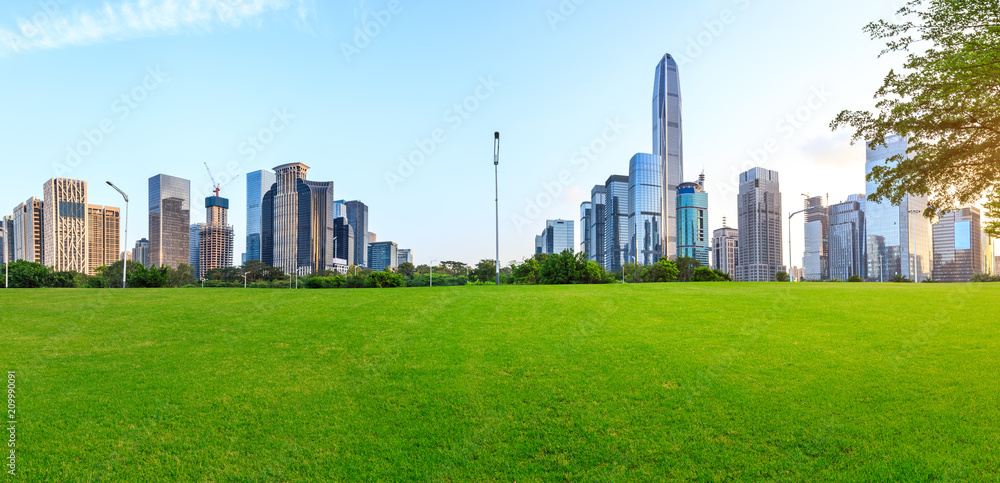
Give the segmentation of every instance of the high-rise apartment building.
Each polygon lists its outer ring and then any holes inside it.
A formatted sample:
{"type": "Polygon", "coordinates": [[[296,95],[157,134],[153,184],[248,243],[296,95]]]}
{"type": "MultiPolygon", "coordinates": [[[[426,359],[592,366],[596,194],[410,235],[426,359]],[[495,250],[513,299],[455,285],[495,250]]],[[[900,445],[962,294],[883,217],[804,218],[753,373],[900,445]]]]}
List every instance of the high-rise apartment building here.
{"type": "Polygon", "coordinates": [[[346,202],[347,218],[348,223],[353,230],[354,242],[354,258],[352,262],[355,266],[367,267],[367,247],[369,242],[368,219],[368,207],[363,202],[355,200],[346,202]]]}
{"type": "MultiPolygon", "coordinates": [[[[865,208],[865,216],[867,243],[866,250],[868,258],[868,279],[874,281],[888,281],[896,275],[901,275],[915,281],[921,281],[931,276],[933,254],[931,222],[921,215],[927,207],[927,197],[907,195],[899,205],[893,205],[887,200],[877,203],[867,201],[865,208]]],[[[909,142],[904,136],[892,135],[886,137],[887,146],[866,149],[866,174],[871,172],[874,167],[887,165],[891,159],[897,156],[906,157],[909,142]]],[[[869,180],[866,184],[867,196],[872,195],[877,189],[877,183],[869,180]]]]}
{"type": "Polygon", "coordinates": [[[148,179],[150,255],[150,265],[155,267],[168,266],[176,268],[181,264],[191,264],[190,229],[190,180],[161,174],[148,179]]]}
{"type": "Polygon", "coordinates": [[[149,252],[150,248],[150,244],[149,239],[143,238],[135,242],[135,246],[132,251],[132,260],[145,266],[149,266],[150,262],[149,252]]]}
{"type": "Polygon", "coordinates": [[[574,237],[574,220],[566,220],[558,219],[556,220],[546,220],[546,226],[540,235],[536,237],[536,253],[559,254],[568,249],[572,254],[575,248],[574,237]]]}
{"type": "Polygon", "coordinates": [[[585,257],[589,257],[589,255],[593,249],[592,246],[590,227],[592,223],[592,205],[590,201],[586,201],[580,204],[580,243],[579,250],[585,257]]]}
{"type": "Polygon", "coordinates": [[[828,237],[829,233],[828,211],[824,205],[823,198],[819,196],[804,199],[804,223],[804,247],[803,266],[807,280],[829,280],[829,241],[828,237]]]}
{"type": "Polygon", "coordinates": [[[710,259],[710,244],[708,222],[708,195],[704,189],[704,175],[702,175],[699,182],[686,182],[679,185],[677,191],[677,225],[676,229],[677,237],[677,256],[692,258],[700,262],[702,266],[709,267],[710,259]]]}
{"type": "Polygon", "coordinates": [[[684,178],[683,167],[682,106],[678,65],[669,53],[662,58],[655,71],[653,100],[653,153],[660,157],[662,181],[661,185],[663,199],[661,203],[663,226],[663,253],[669,257],[677,253],[678,241],[676,230],[677,224],[677,210],[678,188],[684,178]]]}
{"type": "Polygon", "coordinates": [[[206,273],[211,269],[232,267],[233,261],[234,228],[228,224],[229,199],[214,196],[205,198],[206,214],[206,223],[201,225],[199,236],[198,253],[198,268],[196,272],[198,278],[204,278],[206,273]]]}
{"type": "Polygon", "coordinates": [[[775,281],[777,272],[787,270],[782,263],[782,224],[781,199],[778,172],[758,167],[748,170],[740,175],[738,202],[739,261],[736,270],[735,280],[752,282],[775,281]]]}
{"type": "Polygon", "coordinates": [[[828,243],[829,249],[828,266],[830,279],[846,280],[856,275],[863,279],[867,279],[867,263],[865,225],[865,202],[863,194],[850,196],[846,202],[831,205],[828,209],[828,220],[829,228],[828,243]]]}
{"type": "Polygon", "coordinates": [[[397,244],[391,241],[383,241],[369,244],[368,251],[369,268],[375,271],[381,271],[387,268],[396,268],[398,259],[398,248],[397,244]]]}
{"type": "Polygon", "coordinates": [[[628,192],[629,186],[629,176],[611,175],[605,183],[605,241],[604,245],[605,261],[604,266],[609,271],[616,272],[622,270],[623,265],[628,263],[629,243],[629,230],[628,226],[629,206],[628,192]]]}
{"type": "Polygon", "coordinates": [[[712,268],[717,269],[732,276],[735,275],[735,270],[738,263],[738,252],[739,248],[738,239],[738,230],[727,226],[724,218],[723,223],[724,227],[714,230],[713,235],[712,249],[713,255],[713,263],[712,268]]]}
{"type": "Polygon", "coordinates": [[[403,263],[413,263],[413,253],[411,249],[397,249],[397,262],[396,267],[403,263]]]}
{"type": "Polygon", "coordinates": [[[262,260],[261,252],[262,224],[261,226],[262,205],[264,194],[269,191],[276,179],[273,170],[259,170],[247,173],[246,201],[247,205],[246,220],[246,260],[262,260]]]}
{"type": "Polygon", "coordinates": [[[592,214],[589,227],[589,234],[592,246],[592,252],[587,254],[588,260],[597,262],[604,268],[606,263],[604,246],[605,240],[605,228],[606,224],[605,215],[605,185],[596,185],[592,188],[591,197],[591,212],[592,214]]]}
{"type": "Polygon", "coordinates": [[[18,205],[14,210],[13,217],[13,234],[11,242],[13,249],[13,261],[20,260],[39,263],[44,263],[44,234],[43,223],[44,217],[43,208],[44,202],[36,198],[30,198],[26,201],[18,205]]]}
{"type": "Polygon", "coordinates": [[[43,254],[43,264],[57,271],[75,271],[81,273],[89,273],[89,250],[86,213],[87,199],[87,185],[86,181],[61,178],[53,178],[44,183],[43,224],[44,233],[43,238],[45,246],[43,254]]]}
{"type": "Polygon", "coordinates": [[[661,186],[663,181],[661,161],[658,155],[639,153],[630,158],[628,184],[628,246],[629,250],[628,263],[643,265],[653,265],[664,255],[663,248],[664,235],[662,202],[663,198],[661,186]]]}
{"type": "Polygon", "coordinates": [[[984,265],[983,248],[983,235],[981,229],[981,213],[978,207],[964,207],[939,216],[938,222],[933,225],[933,278],[939,282],[957,283],[970,281],[974,275],[989,272],[984,265]]]}
{"type": "Polygon", "coordinates": [[[334,250],[334,186],[332,182],[315,182],[306,180],[306,173],[309,167],[301,163],[291,163],[275,167],[276,182],[262,200],[262,261],[267,265],[281,268],[287,273],[315,272],[325,270],[333,266],[334,250]]]}
{"type": "Polygon", "coordinates": [[[88,240],[89,258],[87,275],[95,275],[97,268],[104,266],[110,266],[122,258],[120,235],[121,213],[120,209],[115,207],[107,207],[96,205],[87,205],[88,240]]]}

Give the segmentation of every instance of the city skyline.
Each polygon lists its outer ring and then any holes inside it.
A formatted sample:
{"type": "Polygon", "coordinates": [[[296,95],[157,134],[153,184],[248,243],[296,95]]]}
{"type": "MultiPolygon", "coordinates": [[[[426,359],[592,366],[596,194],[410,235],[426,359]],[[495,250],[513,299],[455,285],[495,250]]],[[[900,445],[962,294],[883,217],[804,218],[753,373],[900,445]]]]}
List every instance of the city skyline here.
{"type": "MultiPolygon", "coordinates": [[[[92,32],[80,43],[38,24],[48,42],[10,43],[11,35],[25,36],[16,21],[65,20],[73,27],[84,13],[101,19],[102,2],[57,3],[52,13],[33,3],[6,6],[0,24],[0,63],[21,74],[0,79],[5,102],[15,114],[0,124],[9,135],[0,141],[4,167],[16,169],[23,181],[0,194],[4,214],[28,198],[42,196],[41,184],[56,176],[88,181],[90,204],[119,207],[120,196],[102,183],[110,179],[132,196],[132,221],[126,248],[145,237],[145,180],[159,172],[191,180],[191,200],[207,198],[211,184],[202,164],[207,162],[225,186],[222,193],[236,207],[245,207],[246,173],[298,161],[313,167],[315,178],[337,182],[339,199],[363,199],[372,208],[371,229],[413,247],[423,258],[474,261],[492,256],[488,197],[491,132],[502,131],[505,141],[500,161],[501,263],[531,255],[530,239],[548,219],[573,218],[593,186],[627,169],[631,154],[647,151],[653,142],[649,127],[650,77],[666,52],[677,58],[685,88],[685,164],[687,172],[707,171],[711,230],[721,227],[722,216],[736,219],[736,176],[756,164],[782,172],[785,207],[798,206],[798,193],[829,194],[832,204],[864,190],[864,146],[849,146],[848,133],[831,133],[826,125],[840,109],[870,106],[872,93],[897,58],[873,59],[882,46],[860,31],[869,19],[890,18],[897,6],[851,1],[836,5],[758,4],[747,1],[727,1],[696,5],[641,2],[632,11],[587,2],[565,16],[555,5],[402,6],[389,25],[356,54],[348,52],[364,13],[382,12],[387,4],[314,5],[307,2],[264,2],[268,7],[227,23],[209,15],[195,24],[141,31],[92,32]],[[464,201],[444,207],[443,219],[474,220],[453,244],[442,244],[411,207],[437,181],[464,201]],[[788,27],[783,35],[841,39],[836,45],[782,42],[772,26],[788,27]],[[732,77],[762,64],[770,66],[770,76],[740,76],[740,89],[733,89],[732,77]],[[665,17],[688,20],[666,33],[645,26],[660,24],[665,17]],[[401,66],[414,74],[405,87],[393,82],[392,72],[401,66]],[[415,33],[437,25],[453,27],[433,35],[415,33]],[[638,33],[633,37],[612,36],[625,25],[638,33]],[[511,40],[512,31],[523,32],[523,39],[511,40]],[[521,183],[527,173],[537,180],[521,183]]],[[[246,253],[245,209],[233,209],[230,222],[237,228],[234,254],[246,253]]],[[[802,252],[802,225],[792,224],[793,260],[802,252]]],[[[204,220],[203,208],[195,201],[190,219],[204,220]]]]}

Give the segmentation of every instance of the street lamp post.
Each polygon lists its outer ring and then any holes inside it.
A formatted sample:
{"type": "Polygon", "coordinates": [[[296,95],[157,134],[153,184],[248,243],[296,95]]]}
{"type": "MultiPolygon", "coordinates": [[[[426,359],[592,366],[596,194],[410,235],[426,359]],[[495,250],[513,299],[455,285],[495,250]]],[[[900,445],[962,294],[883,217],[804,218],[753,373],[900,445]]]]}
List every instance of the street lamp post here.
{"type": "Polygon", "coordinates": [[[499,219],[498,196],[498,174],[499,152],[499,145],[500,133],[495,131],[494,155],[495,177],[495,192],[496,214],[496,258],[495,262],[496,276],[496,285],[499,286],[500,278],[499,249],[499,219]]]}
{"type": "Polygon", "coordinates": [[[788,235],[789,257],[789,266],[788,264],[789,281],[792,281],[791,273],[792,267],[792,244],[791,221],[793,216],[797,214],[802,213],[809,209],[804,209],[788,214],[788,235]]]}
{"type": "Polygon", "coordinates": [[[243,273],[244,283],[244,288],[247,288],[247,277],[249,273],[250,272],[245,272],[243,273]]]}
{"type": "Polygon", "coordinates": [[[430,281],[429,286],[433,288],[433,264],[437,262],[437,260],[432,260],[430,264],[429,271],[430,269],[430,281]]]}
{"type": "MultiPolygon", "coordinates": [[[[123,197],[126,205],[125,228],[124,238],[122,242],[122,247],[126,247],[127,241],[128,215],[128,204],[129,200],[127,195],[110,181],[107,181],[107,184],[120,193],[123,197]]],[[[127,262],[124,248],[122,254],[123,267],[122,288],[126,288],[126,284],[127,262]]]]}
{"type": "Polygon", "coordinates": [[[6,221],[2,218],[0,218],[0,221],[3,225],[3,234],[4,232],[3,241],[4,260],[5,276],[5,288],[9,288],[9,248],[11,245],[8,241],[9,234],[7,231],[7,225],[6,221]]]}

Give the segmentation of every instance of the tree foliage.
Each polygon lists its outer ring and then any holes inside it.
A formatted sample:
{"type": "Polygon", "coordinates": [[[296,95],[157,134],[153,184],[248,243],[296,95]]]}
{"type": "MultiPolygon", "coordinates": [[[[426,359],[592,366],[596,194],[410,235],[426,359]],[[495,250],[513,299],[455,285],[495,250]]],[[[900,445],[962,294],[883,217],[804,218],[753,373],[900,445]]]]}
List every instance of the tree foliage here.
{"type": "Polygon", "coordinates": [[[834,129],[849,126],[854,129],[853,141],[865,141],[870,147],[885,146],[887,136],[897,134],[909,137],[909,154],[891,157],[885,165],[874,167],[867,179],[878,184],[877,191],[869,196],[870,201],[889,200],[897,205],[906,194],[929,196],[930,205],[923,215],[933,217],[937,209],[948,211],[986,199],[986,208],[991,220],[985,227],[994,236],[1000,236],[1000,80],[1000,2],[964,0],[912,0],[898,11],[899,24],[882,20],[868,24],[864,30],[873,38],[887,41],[882,54],[903,53],[907,55],[901,71],[891,70],[876,94],[876,112],[842,111],[830,125],[834,129]]]}
{"type": "Polygon", "coordinates": [[[780,271],[776,273],[775,280],[778,282],[790,282],[790,277],[788,273],[784,271],[780,271]]]}

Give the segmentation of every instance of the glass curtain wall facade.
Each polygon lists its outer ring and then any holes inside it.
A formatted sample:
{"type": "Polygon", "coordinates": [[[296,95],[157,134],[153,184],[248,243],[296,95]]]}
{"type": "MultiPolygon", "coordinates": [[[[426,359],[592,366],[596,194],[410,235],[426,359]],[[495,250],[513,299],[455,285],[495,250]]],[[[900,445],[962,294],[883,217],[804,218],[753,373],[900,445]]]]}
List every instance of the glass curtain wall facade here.
{"type": "Polygon", "coordinates": [[[547,220],[545,229],[542,232],[536,239],[536,253],[558,254],[568,249],[573,254],[575,247],[574,239],[574,220],[557,220],[547,220]]]}
{"type": "Polygon", "coordinates": [[[150,244],[148,239],[142,238],[136,242],[135,246],[132,251],[132,260],[145,266],[149,266],[149,250],[150,244]]]}
{"type": "Polygon", "coordinates": [[[90,257],[88,238],[88,227],[86,215],[87,199],[87,185],[86,181],[61,178],[53,178],[44,183],[43,224],[43,240],[45,245],[43,253],[44,265],[58,271],[75,271],[88,274],[90,257]]]}
{"type": "Polygon", "coordinates": [[[192,273],[201,280],[200,259],[201,234],[205,225],[201,223],[196,224],[191,224],[189,230],[189,257],[188,264],[192,269],[192,273]]]}
{"type": "Polygon", "coordinates": [[[662,211],[661,217],[664,229],[662,246],[664,255],[671,256],[677,252],[678,238],[675,231],[677,224],[677,203],[678,188],[684,178],[683,167],[682,106],[678,65],[672,56],[668,52],[656,67],[652,102],[653,114],[653,153],[659,157],[661,163],[662,211]]]}
{"type": "Polygon", "coordinates": [[[782,263],[782,228],[781,197],[778,172],[757,167],[740,174],[738,205],[739,259],[735,280],[755,282],[775,281],[777,272],[787,270],[782,263]]]}
{"type": "Polygon", "coordinates": [[[353,229],[349,224],[347,218],[342,216],[334,220],[335,244],[335,258],[345,260],[347,264],[352,264],[355,259],[354,251],[355,247],[355,239],[353,229]]]}
{"type": "Polygon", "coordinates": [[[247,173],[246,201],[247,205],[246,220],[246,260],[262,260],[262,249],[261,245],[262,233],[262,209],[264,196],[276,181],[275,174],[269,170],[259,170],[247,173]]]}
{"type": "Polygon", "coordinates": [[[347,218],[348,222],[353,230],[354,236],[354,259],[352,263],[357,266],[363,267],[367,267],[367,249],[369,241],[368,218],[368,207],[360,201],[355,201],[346,202],[347,218]]]}
{"type": "MultiPolygon", "coordinates": [[[[927,207],[927,198],[907,195],[903,199],[900,205],[893,205],[886,200],[878,203],[867,201],[865,209],[868,264],[868,279],[872,281],[887,281],[896,275],[901,275],[915,281],[921,281],[931,276],[933,253],[931,223],[921,215],[927,207]]],[[[866,175],[876,166],[886,165],[891,158],[898,156],[905,157],[908,149],[908,140],[900,135],[886,136],[887,146],[869,147],[866,153],[866,175]]],[[[867,195],[872,195],[877,190],[877,183],[869,180],[866,184],[867,195]]]]}
{"type": "Polygon", "coordinates": [[[161,174],[150,178],[148,183],[149,205],[150,265],[155,267],[168,266],[175,268],[181,264],[190,262],[190,180],[161,174]]]}
{"type": "Polygon", "coordinates": [[[369,268],[375,271],[381,271],[390,268],[396,268],[398,259],[398,245],[392,241],[372,242],[368,247],[369,252],[368,259],[371,264],[369,268]]]}
{"type": "Polygon", "coordinates": [[[655,264],[663,255],[662,191],[661,184],[663,180],[659,155],[639,153],[630,159],[628,200],[629,204],[628,227],[629,253],[627,262],[645,266],[655,264]]]}
{"type": "Polygon", "coordinates": [[[941,215],[937,223],[933,225],[933,278],[939,282],[956,283],[969,282],[975,274],[988,273],[988,267],[983,264],[983,235],[981,229],[981,211],[975,207],[966,207],[941,215]]]}
{"type": "Polygon", "coordinates": [[[581,219],[580,220],[580,230],[581,240],[579,250],[584,256],[589,257],[589,255],[593,249],[590,234],[590,230],[592,214],[592,203],[588,201],[581,203],[580,208],[581,219]]]}
{"type": "Polygon", "coordinates": [[[612,175],[608,179],[605,185],[605,266],[607,270],[614,272],[620,271],[625,263],[627,263],[629,249],[628,226],[629,204],[628,196],[629,182],[628,176],[612,175]]]}
{"type": "Polygon", "coordinates": [[[591,210],[592,215],[589,229],[593,252],[588,253],[588,260],[594,261],[606,268],[606,263],[604,246],[605,240],[605,185],[596,185],[592,188],[591,197],[591,210]]]}
{"type": "Polygon", "coordinates": [[[804,244],[803,266],[805,280],[827,280],[829,276],[829,242],[828,238],[829,228],[828,212],[824,205],[822,197],[817,196],[808,198],[804,202],[805,215],[804,244]]]}
{"type": "Polygon", "coordinates": [[[708,231],[708,194],[704,191],[702,183],[689,182],[681,184],[678,188],[677,211],[678,257],[688,257],[699,261],[705,267],[709,266],[710,260],[710,243],[708,231]]]}
{"type": "Polygon", "coordinates": [[[828,260],[829,278],[834,279],[846,280],[852,276],[857,275],[863,279],[867,279],[867,264],[865,228],[865,217],[863,195],[853,195],[847,202],[831,205],[828,209],[829,237],[829,256],[828,260]]]}

